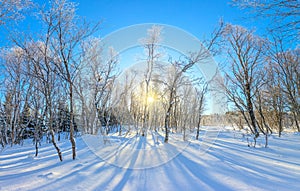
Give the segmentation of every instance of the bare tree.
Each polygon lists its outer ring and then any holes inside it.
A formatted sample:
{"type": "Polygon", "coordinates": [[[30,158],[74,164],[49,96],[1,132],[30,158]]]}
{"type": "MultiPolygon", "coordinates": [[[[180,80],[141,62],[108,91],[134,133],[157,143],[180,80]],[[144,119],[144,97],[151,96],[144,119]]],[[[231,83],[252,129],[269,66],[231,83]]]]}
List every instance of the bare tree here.
{"type": "Polygon", "coordinates": [[[93,134],[97,132],[97,128],[99,123],[104,124],[105,120],[105,114],[107,111],[107,105],[110,99],[111,94],[114,84],[115,79],[117,75],[117,70],[116,68],[119,60],[117,52],[111,47],[108,50],[106,56],[102,47],[101,40],[97,38],[90,38],[83,43],[83,63],[81,71],[78,71],[78,81],[76,85],[78,88],[77,92],[80,98],[82,106],[82,117],[85,128],[90,128],[89,132],[93,134]]]}
{"type": "Polygon", "coordinates": [[[187,58],[187,61],[174,61],[170,60],[171,68],[170,66],[170,71],[168,72],[169,76],[169,78],[165,80],[160,80],[161,83],[166,87],[167,97],[166,110],[165,114],[164,123],[165,137],[164,142],[167,143],[169,138],[169,130],[170,126],[171,112],[176,102],[177,94],[177,92],[180,86],[185,85],[183,84],[188,83],[184,77],[184,73],[188,71],[190,68],[194,66],[194,64],[206,58],[206,54],[205,56],[206,51],[202,52],[203,51],[202,49],[199,53],[195,54],[194,53],[191,57],[187,58]]]}
{"type": "Polygon", "coordinates": [[[269,63],[267,67],[267,76],[268,80],[266,84],[266,91],[262,97],[263,101],[263,102],[267,103],[268,111],[270,116],[269,123],[270,124],[274,125],[278,129],[279,137],[280,137],[283,130],[283,126],[284,112],[287,105],[286,104],[286,97],[284,94],[283,88],[281,81],[281,74],[279,68],[274,63],[270,62],[269,63]]]}
{"type": "Polygon", "coordinates": [[[177,101],[177,105],[179,106],[174,107],[174,114],[173,114],[176,122],[175,125],[179,126],[176,128],[181,128],[181,131],[183,131],[183,141],[186,141],[187,137],[187,129],[190,132],[194,129],[195,125],[193,120],[195,116],[195,106],[197,97],[194,85],[189,79],[185,85],[178,91],[179,95],[179,99],[177,101]],[[175,110],[177,110],[176,112],[175,114],[175,110]]]}
{"type": "Polygon", "coordinates": [[[269,86],[270,90],[268,94],[270,98],[273,102],[271,103],[275,118],[276,124],[274,125],[278,127],[279,135],[281,135],[282,128],[283,112],[287,108],[291,112],[293,120],[298,131],[299,131],[299,102],[297,99],[297,84],[299,84],[299,77],[297,80],[297,75],[299,76],[299,67],[297,63],[297,50],[290,50],[290,47],[297,46],[300,32],[300,2],[297,0],[285,0],[281,1],[273,0],[267,1],[259,0],[253,1],[233,0],[231,4],[249,12],[251,17],[262,19],[268,22],[268,36],[271,36],[272,44],[274,45],[270,53],[272,60],[270,69],[273,71],[275,78],[271,78],[275,84],[269,86]],[[284,46],[289,45],[289,48],[284,46]]]}
{"type": "Polygon", "coordinates": [[[270,28],[271,31],[278,32],[278,31],[282,32],[286,35],[291,35],[299,39],[300,25],[300,4],[299,0],[280,0],[282,1],[274,0],[267,0],[269,1],[261,0],[248,1],[242,0],[233,0],[232,2],[234,6],[236,6],[242,9],[246,9],[256,17],[259,17],[265,19],[270,19],[271,23],[270,28]]]}
{"type": "Polygon", "coordinates": [[[279,37],[274,40],[274,45],[275,47],[271,53],[272,59],[272,64],[277,75],[279,79],[280,89],[283,97],[286,98],[288,110],[292,113],[295,125],[298,131],[300,132],[300,100],[299,102],[300,92],[300,65],[299,48],[292,50],[285,50],[283,46],[283,42],[279,37]]]}
{"type": "Polygon", "coordinates": [[[94,84],[94,89],[95,91],[93,96],[94,98],[94,102],[98,117],[102,123],[106,120],[105,113],[109,111],[108,110],[110,102],[109,102],[111,97],[114,86],[115,80],[117,76],[116,67],[118,63],[119,59],[118,58],[117,53],[111,46],[108,53],[107,60],[102,61],[105,63],[100,68],[98,65],[98,68],[93,67],[93,72],[96,76],[95,77],[96,81],[94,84]]]}
{"type": "Polygon", "coordinates": [[[208,90],[208,83],[201,83],[201,84],[195,87],[196,95],[196,105],[195,103],[196,111],[195,109],[197,118],[196,125],[197,129],[196,136],[196,140],[198,140],[200,131],[201,122],[203,113],[205,109],[205,95],[207,94],[208,90]]]}
{"type": "Polygon", "coordinates": [[[197,63],[201,64],[201,62],[205,62],[211,55],[217,53],[216,46],[219,42],[224,26],[223,22],[220,20],[219,26],[211,33],[211,38],[205,42],[206,48],[201,45],[198,51],[190,53],[182,59],[174,60],[170,59],[169,62],[171,66],[171,70],[168,74],[172,74],[167,81],[164,79],[159,80],[166,88],[167,97],[166,102],[164,122],[165,137],[164,142],[167,143],[169,139],[169,130],[170,126],[171,112],[176,103],[177,95],[178,88],[183,85],[187,82],[183,75],[188,71],[197,63]]]}
{"type": "Polygon", "coordinates": [[[255,135],[254,140],[259,136],[259,130],[257,125],[257,121],[255,116],[254,105],[254,97],[259,89],[263,84],[263,78],[264,74],[260,71],[263,71],[263,67],[264,51],[266,47],[264,45],[264,40],[256,36],[250,31],[240,26],[229,25],[226,26],[223,34],[228,44],[227,49],[228,47],[229,65],[228,72],[225,72],[226,85],[223,87],[229,101],[233,103],[235,106],[241,113],[248,126],[253,134],[255,135]]]}
{"type": "MultiPolygon", "coordinates": [[[[55,140],[55,133],[53,128],[54,122],[54,108],[56,100],[55,99],[55,94],[57,94],[57,90],[60,86],[59,87],[58,83],[62,82],[58,80],[58,77],[54,71],[55,66],[53,60],[54,55],[50,48],[50,35],[48,34],[45,39],[41,39],[41,41],[36,43],[32,42],[22,42],[22,40],[14,39],[14,42],[20,47],[21,47],[30,63],[29,64],[33,67],[26,74],[34,79],[35,83],[34,85],[35,89],[34,93],[37,97],[33,100],[36,106],[38,106],[40,101],[44,100],[45,104],[41,104],[45,107],[35,108],[35,116],[38,116],[38,110],[42,110],[43,112],[40,117],[43,122],[48,122],[47,126],[48,126],[51,137],[51,141],[57,152],[59,157],[60,161],[62,161],[62,154],[55,140]],[[42,94],[41,100],[37,100],[40,94],[42,94]]],[[[51,32],[48,29],[47,32],[51,32]]],[[[37,146],[36,149],[37,152],[37,146]]]]}
{"type": "Polygon", "coordinates": [[[66,83],[68,96],[68,100],[70,115],[70,140],[72,147],[73,159],[77,158],[76,157],[76,148],[74,136],[74,82],[81,63],[81,51],[80,44],[83,40],[89,36],[97,30],[99,25],[97,24],[91,27],[89,23],[86,22],[75,14],[76,7],[75,3],[70,2],[66,0],[56,0],[51,2],[49,10],[41,10],[41,17],[43,22],[46,27],[50,32],[51,44],[51,48],[54,54],[54,58],[53,63],[56,65],[54,70],[66,83]]]}
{"type": "Polygon", "coordinates": [[[41,6],[38,14],[42,24],[42,30],[38,39],[36,43],[28,37],[26,36],[25,40],[20,38],[13,39],[16,45],[20,47],[24,51],[34,67],[30,73],[33,77],[40,81],[41,87],[40,91],[44,95],[46,108],[44,110],[44,114],[48,121],[53,143],[58,153],[60,160],[62,160],[61,152],[56,144],[53,130],[54,114],[58,100],[54,100],[55,94],[58,94],[57,90],[61,87],[65,87],[65,92],[68,96],[67,103],[69,104],[70,122],[70,141],[72,145],[73,159],[76,157],[76,147],[74,137],[74,85],[82,60],[82,47],[80,46],[84,39],[89,36],[98,29],[99,23],[93,26],[86,22],[75,14],[76,6],[75,4],[66,0],[55,0],[50,2],[49,7],[45,6],[41,6]]]}
{"type": "Polygon", "coordinates": [[[42,125],[43,121],[42,118],[42,114],[43,110],[40,108],[43,108],[42,105],[44,102],[44,101],[41,94],[38,90],[38,88],[34,88],[32,97],[32,109],[33,113],[34,129],[34,141],[36,152],[35,151],[35,156],[37,157],[39,152],[39,148],[40,142],[42,138],[43,134],[42,125]]]}
{"type": "Polygon", "coordinates": [[[24,109],[26,103],[30,94],[31,85],[30,80],[26,75],[27,66],[28,60],[26,58],[22,49],[17,47],[15,47],[10,50],[4,51],[1,55],[4,60],[4,64],[6,73],[5,80],[6,90],[5,103],[4,108],[6,116],[5,125],[5,133],[10,132],[10,141],[11,145],[17,143],[19,143],[22,138],[20,137],[22,133],[21,118],[21,114],[24,109]]]}
{"type": "Polygon", "coordinates": [[[162,56],[159,50],[160,49],[161,35],[162,27],[153,25],[151,29],[148,29],[148,36],[145,38],[141,40],[141,42],[144,47],[146,55],[146,60],[147,66],[144,79],[145,83],[145,93],[143,103],[143,107],[142,136],[144,136],[146,131],[147,131],[148,125],[149,111],[148,107],[149,105],[148,100],[150,89],[151,82],[153,77],[153,69],[158,60],[162,57],[162,56]]]}
{"type": "Polygon", "coordinates": [[[13,21],[19,20],[24,18],[24,11],[30,8],[33,4],[31,0],[0,0],[0,26],[2,25],[6,25],[8,22],[13,21]]]}

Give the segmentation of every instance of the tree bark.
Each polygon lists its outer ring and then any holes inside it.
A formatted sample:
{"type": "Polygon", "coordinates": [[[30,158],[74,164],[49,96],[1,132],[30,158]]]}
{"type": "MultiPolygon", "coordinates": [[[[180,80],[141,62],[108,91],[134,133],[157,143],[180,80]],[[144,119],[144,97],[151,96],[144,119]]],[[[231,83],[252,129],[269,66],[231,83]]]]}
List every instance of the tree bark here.
{"type": "Polygon", "coordinates": [[[198,122],[197,123],[197,127],[196,140],[200,139],[199,138],[200,129],[201,119],[201,115],[199,115],[198,122]]]}

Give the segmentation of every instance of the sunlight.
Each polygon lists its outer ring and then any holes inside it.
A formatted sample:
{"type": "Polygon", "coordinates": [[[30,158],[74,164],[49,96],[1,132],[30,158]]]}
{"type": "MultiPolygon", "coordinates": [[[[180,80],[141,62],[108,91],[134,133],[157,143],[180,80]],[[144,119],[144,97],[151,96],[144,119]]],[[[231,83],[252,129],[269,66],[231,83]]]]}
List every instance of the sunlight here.
{"type": "Polygon", "coordinates": [[[148,96],[147,101],[149,103],[150,103],[154,102],[154,98],[152,96],[148,96]]]}

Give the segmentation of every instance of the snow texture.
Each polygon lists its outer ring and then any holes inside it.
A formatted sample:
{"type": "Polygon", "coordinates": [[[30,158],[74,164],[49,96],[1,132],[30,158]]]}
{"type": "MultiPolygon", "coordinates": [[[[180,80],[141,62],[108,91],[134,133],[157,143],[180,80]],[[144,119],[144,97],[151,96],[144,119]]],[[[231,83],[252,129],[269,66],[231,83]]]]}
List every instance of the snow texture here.
{"type": "MultiPolygon", "coordinates": [[[[126,138],[113,135],[104,143],[96,143],[90,135],[86,135],[77,138],[77,159],[73,162],[70,142],[66,140],[59,143],[59,147],[62,149],[64,161],[60,163],[52,144],[43,143],[38,157],[34,157],[35,150],[32,144],[27,143],[23,146],[8,147],[0,152],[0,190],[73,190],[131,190],[157,190],[161,191],[168,190],[174,191],[179,190],[257,190],[300,190],[300,146],[299,142],[300,134],[287,133],[280,138],[275,135],[270,136],[269,148],[264,148],[263,137],[259,140],[256,148],[248,147],[246,139],[241,132],[235,132],[223,129],[215,140],[203,139],[204,135],[202,130],[202,139],[198,141],[192,139],[186,144],[179,144],[179,139],[174,139],[168,144],[164,144],[162,135],[148,133],[146,137],[129,136],[126,138]]],[[[176,133],[170,136],[176,137],[176,133]]]]}

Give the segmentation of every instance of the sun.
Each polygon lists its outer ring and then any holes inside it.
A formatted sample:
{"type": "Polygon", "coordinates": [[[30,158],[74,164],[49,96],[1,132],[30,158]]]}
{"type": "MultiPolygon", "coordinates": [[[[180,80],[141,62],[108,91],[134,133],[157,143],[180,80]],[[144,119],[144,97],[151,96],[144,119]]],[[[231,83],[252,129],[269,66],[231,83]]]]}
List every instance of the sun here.
{"type": "Polygon", "coordinates": [[[148,96],[147,101],[149,103],[150,103],[154,102],[154,98],[150,96],[148,96]]]}

